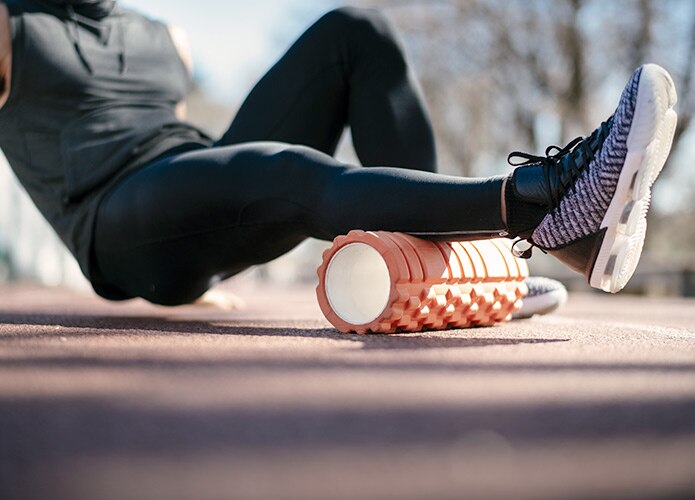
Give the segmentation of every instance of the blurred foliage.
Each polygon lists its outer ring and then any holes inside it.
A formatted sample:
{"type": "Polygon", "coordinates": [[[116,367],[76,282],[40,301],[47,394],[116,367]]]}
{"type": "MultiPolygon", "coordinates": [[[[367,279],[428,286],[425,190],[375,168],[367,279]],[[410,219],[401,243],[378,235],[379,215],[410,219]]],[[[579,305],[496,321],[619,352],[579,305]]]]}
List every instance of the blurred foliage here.
{"type": "MultiPolygon", "coordinates": [[[[354,0],[351,4],[382,9],[402,32],[407,49],[429,105],[436,134],[441,168],[446,173],[475,176],[510,172],[504,160],[510,151],[521,150],[541,154],[548,144],[564,145],[576,136],[589,134],[613,109],[626,80],[635,68],[646,62],[655,62],[667,68],[674,78],[679,97],[678,106],[679,122],[671,158],[656,187],[660,210],[653,210],[649,219],[650,228],[638,274],[632,281],[634,292],[661,288],[671,293],[693,293],[692,283],[686,292],[684,276],[692,276],[695,269],[695,204],[695,178],[688,160],[695,150],[691,125],[695,109],[695,0],[354,0]]],[[[532,264],[533,272],[570,280],[577,277],[558,264],[535,258],[532,264]]]]}
{"type": "Polygon", "coordinates": [[[490,157],[501,158],[514,149],[542,150],[551,142],[566,142],[578,135],[585,135],[606,117],[606,103],[597,102],[597,97],[612,91],[611,105],[615,105],[615,92],[635,68],[644,62],[657,61],[673,74],[679,93],[679,126],[676,137],[676,145],[690,124],[695,108],[693,81],[695,54],[695,2],[688,0],[414,0],[359,0],[355,4],[382,8],[396,23],[403,33],[433,116],[442,163],[456,166],[456,173],[467,175],[489,174],[490,157]]]}

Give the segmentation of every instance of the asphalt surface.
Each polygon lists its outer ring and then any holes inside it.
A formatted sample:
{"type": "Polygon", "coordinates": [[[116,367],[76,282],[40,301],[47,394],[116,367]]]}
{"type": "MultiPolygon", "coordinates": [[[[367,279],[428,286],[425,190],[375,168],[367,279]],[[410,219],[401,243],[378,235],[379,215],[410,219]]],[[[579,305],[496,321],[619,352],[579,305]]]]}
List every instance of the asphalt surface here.
{"type": "Polygon", "coordinates": [[[247,286],[239,291],[249,304],[244,311],[224,312],[197,306],[166,309],[136,301],[113,305],[86,294],[30,287],[0,288],[0,499],[162,499],[253,498],[340,499],[429,498],[552,499],[563,498],[695,498],[695,300],[649,299],[626,296],[575,295],[559,314],[487,328],[384,336],[341,335],[322,318],[311,288],[273,289],[247,286]]]}

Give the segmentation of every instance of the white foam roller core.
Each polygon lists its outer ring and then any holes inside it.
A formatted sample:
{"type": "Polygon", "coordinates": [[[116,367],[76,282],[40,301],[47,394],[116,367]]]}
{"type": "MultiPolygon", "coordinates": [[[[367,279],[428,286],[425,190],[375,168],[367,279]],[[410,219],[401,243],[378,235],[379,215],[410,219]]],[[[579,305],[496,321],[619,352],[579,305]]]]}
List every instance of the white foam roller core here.
{"type": "Polygon", "coordinates": [[[364,243],[351,243],[342,248],[333,256],[326,269],[325,284],[326,296],[332,309],[342,320],[356,325],[368,323],[376,319],[386,307],[391,292],[391,281],[386,263],[377,250],[364,243]]]}

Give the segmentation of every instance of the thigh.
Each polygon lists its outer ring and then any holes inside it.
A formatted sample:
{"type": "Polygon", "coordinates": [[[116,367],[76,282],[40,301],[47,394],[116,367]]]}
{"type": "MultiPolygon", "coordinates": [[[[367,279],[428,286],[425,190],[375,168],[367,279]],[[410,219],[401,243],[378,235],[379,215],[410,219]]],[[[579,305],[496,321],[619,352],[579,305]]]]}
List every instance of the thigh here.
{"type": "Polygon", "coordinates": [[[345,48],[341,43],[345,29],[344,15],[336,10],[325,15],[307,30],[290,48],[285,54],[259,81],[245,100],[227,131],[217,144],[224,145],[253,141],[275,141],[308,146],[328,154],[333,154],[347,123],[349,92],[348,84],[349,70],[346,66],[345,48]]]}
{"type": "Polygon", "coordinates": [[[96,264],[101,275],[113,286],[130,295],[143,297],[153,302],[172,305],[189,302],[201,294],[216,280],[236,273],[252,265],[268,261],[286,252],[310,235],[307,219],[311,217],[311,205],[335,171],[342,169],[332,158],[310,149],[275,143],[254,143],[237,146],[219,147],[193,151],[160,160],[137,171],[120,182],[102,202],[97,218],[94,245],[96,264]]]}

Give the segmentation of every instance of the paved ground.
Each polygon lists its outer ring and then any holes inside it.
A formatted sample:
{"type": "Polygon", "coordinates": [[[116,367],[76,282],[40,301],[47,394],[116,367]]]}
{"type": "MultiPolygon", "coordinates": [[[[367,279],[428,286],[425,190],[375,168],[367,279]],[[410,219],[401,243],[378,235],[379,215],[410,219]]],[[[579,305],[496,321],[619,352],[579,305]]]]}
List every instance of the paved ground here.
{"type": "Polygon", "coordinates": [[[577,295],[559,315],[491,328],[389,336],[340,335],[322,319],[310,289],[276,290],[246,288],[247,310],[227,313],[192,307],[165,310],[137,302],[116,305],[63,291],[16,287],[0,289],[0,498],[103,499],[295,498],[299,499],[408,498],[692,498],[695,493],[695,301],[577,295]]]}

